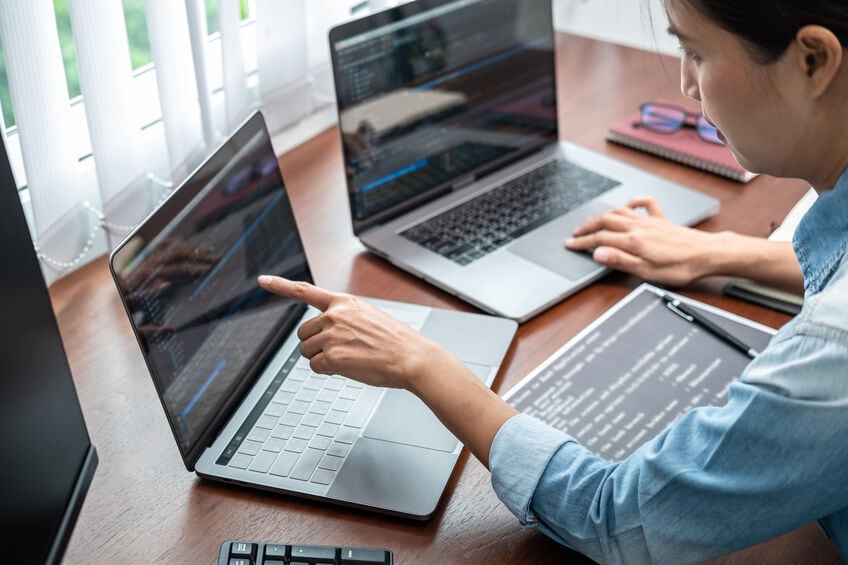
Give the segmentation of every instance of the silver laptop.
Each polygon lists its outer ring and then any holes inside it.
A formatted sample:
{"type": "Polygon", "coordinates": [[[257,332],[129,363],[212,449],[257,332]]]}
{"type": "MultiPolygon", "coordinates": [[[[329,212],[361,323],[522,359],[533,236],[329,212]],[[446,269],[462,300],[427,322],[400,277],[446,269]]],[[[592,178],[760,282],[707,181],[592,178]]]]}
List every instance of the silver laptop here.
{"type": "MultiPolygon", "coordinates": [[[[300,352],[295,328],[318,312],[299,303],[269,294],[258,287],[255,278],[263,272],[311,282],[311,275],[285,187],[261,114],[254,114],[112,253],[109,264],[186,467],[202,477],[422,519],[433,514],[462,447],[424,404],[408,392],[368,387],[342,377],[314,374],[300,352]]],[[[487,386],[492,383],[517,327],[513,320],[379,300],[368,300],[453,351],[487,386]]]]}
{"type": "MultiPolygon", "coordinates": [[[[674,223],[693,225],[718,211],[717,200],[574,145],[559,141],[551,0],[418,0],[331,29],[330,43],[353,231],[370,251],[485,310],[524,321],[596,279],[606,271],[584,254],[565,250],[563,240],[588,217],[624,203],[637,196],[655,195],[674,223]]],[[[560,76],[566,88],[570,77],[560,76]]]]}

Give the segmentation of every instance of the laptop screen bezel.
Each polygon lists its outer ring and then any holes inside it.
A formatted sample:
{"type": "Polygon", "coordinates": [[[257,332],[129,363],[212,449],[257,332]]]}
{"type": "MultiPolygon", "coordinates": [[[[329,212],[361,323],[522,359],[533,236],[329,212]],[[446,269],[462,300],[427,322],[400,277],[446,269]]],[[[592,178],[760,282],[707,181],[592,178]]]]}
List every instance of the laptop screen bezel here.
{"type": "MultiPolygon", "coordinates": [[[[110,254],[109,267],[124,307],[127,313],[147,367],[152,377],[157,372],[144,351],[145,345],[132,320],[132,309],[120,281],[118,265],[127,264],[127,259],[122,256],[124,252],[135,253],[128,245],[137,236],[155,234],[181,214],[187,204],[206,187],[206,183],[195,181],[211,176],[207,173],[216,166],[222,153],[230,150],[231,145],[243,146],[245,140],[251,139],[258,134],[264,135],[270,147],[270,138],[262,113],[257,111],[247,118],[224,143],[202,162],[172,193],[160,206],[156,209],[120,244],[110,254]]],[[[161,389],[158,379],[152,378],[153,383],[185,465],[189,471],[194,471],[194,466],[206,448],[212,443],[250,389],[261,375],[269,360],[290,334],[307,309],[306,304],[297,304],[295,312],[273,330],[261,352],[247,370],[193,443],[186,447],[181,444],[176,424],[165,402],[165,391],[161,389]]],[[[307,274],[306,282],[314,282],[308,262],[305,266],[307,274]]],[[[286,191],[284,180],[281,190],[286,191]]]]}
{"type": "MultiPolygon", "coordinates": [[[[556,128],[553,135],[540,141],[537,145],[528,146],[505,157],[494,161],[475,171],[470,175],[465,173],[430,188],[400,203],[395,204],[364,219],[357,219],[350,177],[344,174],[351,223],[354,234],[359,235],[369,229],[389,222],[440,197],[466,186],[482,177],[505,167],[534,153],[541,151],[558,140],[560,133],[557,119],[556,128]]],[[[340,24],[330,29],[328,36],[331,63],[336,95],[337,127],[343,163],[347,163],[348,159],[343,141],[340,104],[340,86],[343,80],[340,71],[340,64],[335,46],[338,42],[350,39],[384,27],[396,25],[401,21],[461,1],[459,0],[416,0],[369,15],[340,24]]],[[[553,9],[549,2],[551,29],[550,34],[552,45],[551,53],[552,87],[554,93],[553,110],[558,117],[558,91],[555,50],[556,34],[553,25],[553,9]]]]}

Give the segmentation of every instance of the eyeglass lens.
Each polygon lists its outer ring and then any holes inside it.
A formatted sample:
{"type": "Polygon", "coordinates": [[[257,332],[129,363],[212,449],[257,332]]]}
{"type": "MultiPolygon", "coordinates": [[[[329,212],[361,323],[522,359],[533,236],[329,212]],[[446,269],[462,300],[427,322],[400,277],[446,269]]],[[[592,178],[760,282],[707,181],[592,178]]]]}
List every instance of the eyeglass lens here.
{"type": "Polygon", "coordinates": [[[712,143],[721,144],[716,128],[709,123],[701,114],[691,114],[682,109],[665,105],[648,103],[641,106],[641,121],[644,127],[660,133],[672,133],[688,125],[686,121],[688,115],[696,116],[694,126],[700,138],[712,143]]]}

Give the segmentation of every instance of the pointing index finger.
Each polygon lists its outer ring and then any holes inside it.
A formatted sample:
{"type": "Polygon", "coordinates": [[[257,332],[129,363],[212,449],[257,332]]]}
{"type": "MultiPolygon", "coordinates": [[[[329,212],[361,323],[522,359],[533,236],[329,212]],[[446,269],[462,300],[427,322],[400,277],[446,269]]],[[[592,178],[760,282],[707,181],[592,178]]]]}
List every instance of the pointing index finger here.
{"type": "Polygon", "coordinates": [[[263,275],[258,278],[258,282],[261,287],[275,294],[291,298],[305,303],[319,309],[323,312],[328,308],[333,299],[337,297],[336,293],[324,289],[302,281],[293,281],[280,277],[267,275],[263,275]]]}

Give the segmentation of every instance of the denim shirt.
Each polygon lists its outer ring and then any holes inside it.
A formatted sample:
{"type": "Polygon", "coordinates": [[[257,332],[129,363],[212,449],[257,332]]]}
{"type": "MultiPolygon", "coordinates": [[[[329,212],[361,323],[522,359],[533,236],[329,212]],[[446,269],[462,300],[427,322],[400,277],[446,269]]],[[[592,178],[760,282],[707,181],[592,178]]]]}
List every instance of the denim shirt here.
{"type": "Polygon", "coordinates": [[[793,243],[805,278],[805,305],[800,313],[776,333],[768,346],[730,387],[726,406],[694,409],[623,461],[613,462],[597,457],[570,437],[525,414],[512,417],[497,433],[490,450],[491,481],[498,496],[526,527],[536,527],[552,538],[600,562],[659,563],[697,562],[756,544],[817,520],[844,557],[848,559],[848,258],[848,170],[832,190],[822,193],[798,226],[793,243]]]}

